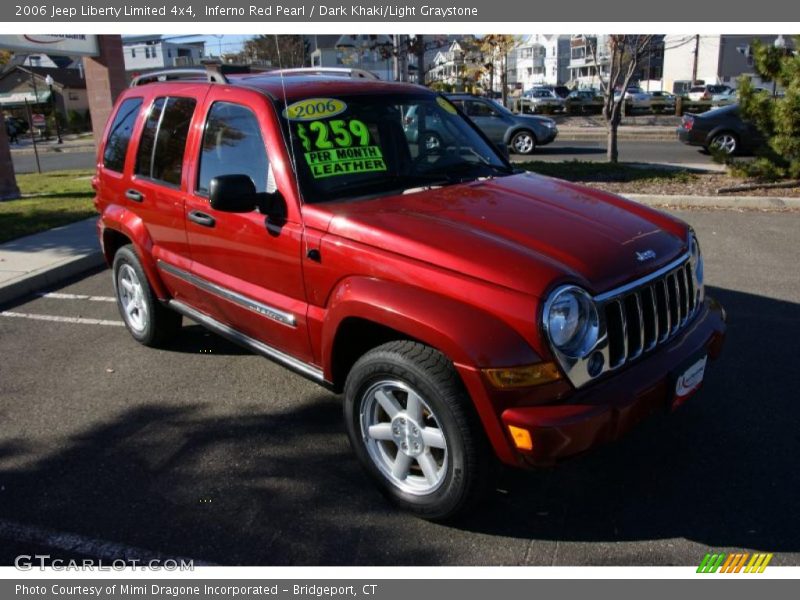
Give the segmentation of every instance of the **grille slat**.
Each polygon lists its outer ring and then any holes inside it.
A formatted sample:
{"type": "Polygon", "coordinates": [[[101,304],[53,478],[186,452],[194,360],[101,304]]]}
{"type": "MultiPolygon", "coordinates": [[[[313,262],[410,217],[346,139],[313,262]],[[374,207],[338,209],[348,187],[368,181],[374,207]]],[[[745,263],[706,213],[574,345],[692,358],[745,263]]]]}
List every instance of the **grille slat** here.
{"type": "Polygon", "coordinates": [[[653,348],[657,342],[658,338],[658,319],[654,287],[648,286],[643,288],[641,296],[643,315],[644,320],[643,325],[644,336],[643,343],[644,350],[647,351],[653,348]]]}
{"type": "Polygon", "coordinates": [[[689,289],[686,271],[686,269],[681,267],[680,271],[680,281],[682,296],[683,303],[682,304],[683,310],[683,314],[682,325],[684,325],[688,319],[689,315],[689,289]]]}
{"type": "Polygon", "coordinates": [[[666,282],[668,293],[668,301],[671,325],[670,330],[670,335],[676,332],[680,324],[679,305],[677,279],[674,273],[669,273],[666,282]]]}
{"type": "Polygon", "coordinates": [[[696,304],[696,294],[691,263],[687,263],[685,268],[686,272],[688,286],[689,304],[689,312],[693,314],[696,304]]]}
{"type": "Polygon", "coordinates": [[[688,261],[653,280],[646,281],[640,287],[626,290],[618,296],[608,295],[603,307],[608,345],[609,369],[615,369],[651,350],[668,340],[687,324],[697,309],[695,289],[691,267],[688,261]]]}

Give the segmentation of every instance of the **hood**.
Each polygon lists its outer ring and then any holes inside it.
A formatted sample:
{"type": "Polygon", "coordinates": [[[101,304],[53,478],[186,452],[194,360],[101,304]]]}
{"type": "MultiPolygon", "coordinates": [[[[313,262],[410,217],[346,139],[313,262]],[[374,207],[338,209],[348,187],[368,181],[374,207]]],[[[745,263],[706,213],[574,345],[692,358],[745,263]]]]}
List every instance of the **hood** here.
{"type": "Polygon", "coordinates": [[[597,294],[647,274],[673,260],[685,251],[686,225],[672,217],[613,195],[547,177],[528,173],[377,199],[316,205],[330,214],[328,230],[330,234],[373,246],[536,296],[541,296],[549,286],[559,281],[572,281],[597,294]]]}

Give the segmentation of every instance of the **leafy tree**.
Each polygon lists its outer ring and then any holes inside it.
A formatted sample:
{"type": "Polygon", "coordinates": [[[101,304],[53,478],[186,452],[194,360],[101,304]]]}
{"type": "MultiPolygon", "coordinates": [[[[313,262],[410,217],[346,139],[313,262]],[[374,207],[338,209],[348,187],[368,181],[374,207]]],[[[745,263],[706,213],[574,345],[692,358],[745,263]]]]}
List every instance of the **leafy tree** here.
{"type": "MultiPolygon", "coordinates": [[[[744,76],[739,79],[738,93],[741,116],[755,124],[768,142],[758,151],[756,160],[750,163],[734,163],[734,171],[763,180],[772,180],[786,178],[800,178],[800,52],[774,47],[755,40],[752,44],[755,70],[763,80],[776,82],[784,88],[785,94],[779,98],[756,90],[748,77],[744,76]]],[[[800,48],[800,36],[795,46],[800,48]]]]}
{"type": "Polygon", "coordinates": [[[232,60],[238,62],[249,63],[255,60],[264,61],[275,67],[292,68],[305,66],[308,52],[307,45],[302,35],[258,35],[245,41],[241,52],[236,54],[230,54],[225,56],[226,61],[232,60]]]}
{"type": "Polygon", "coordinates": [[[506,106],[507,98],[507,65],[508,55],[519,45],[519,40],[516,36],[503,34],[492,34],[482,36],[480,49],[483,53],[485,62],[484,69],[489,72],[490,82],[490,90],[494,91],[495,64],[499,61],[501,66],[501,81],[502,103],[506,106]]]}
{"type": "Polygon", "coordinates": [[[602,77],[599,72],[601,62],[599,58],[604,55],[598,49],[597,37],[586,36],[587,47],[598,71],[598,78],[603,98],[602,114],[606,123],[607,131],[607,160],[612,163],[618,162],[618,128],[622,118],[622,108],[625,101],[625,92],[638,68],[641,58],[649,52],[653,39],[653,35],[607,35],[608,78],[602,77]]]}

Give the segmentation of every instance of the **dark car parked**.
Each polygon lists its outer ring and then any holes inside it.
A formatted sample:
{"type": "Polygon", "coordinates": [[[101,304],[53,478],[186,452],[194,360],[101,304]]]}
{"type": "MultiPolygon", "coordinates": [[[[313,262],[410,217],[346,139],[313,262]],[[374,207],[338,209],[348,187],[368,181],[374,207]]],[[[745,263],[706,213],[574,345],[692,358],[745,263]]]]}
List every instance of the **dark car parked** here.
{"type": "Polygon", "coordinates": [[[739,113],[738,103],[714,109],[702,114],[696,114],[688,113],[683,116],[682,122],[677,130],[678,138],[684,143],[690,145],[701,146],[707,150],[719,149],[728,155],[733,155],[752,152],[764,143],[764,139],[754,124],[743,120],[739,113]]]}
{"type": "MultiPolygon", "coordinates": [[[[533,153],[537,146],[549,144],[556,138],[558,131],[554,120],[543,116],[521,115],[513,113],[493,100],[469,94],[447,94],[448,99],[468,116],[475,124],[495,145],[503,148],[510,147],[512,152],[525,155],[533,153]]],[[[447,144],[450,137],[443,122],[435,115],[427,115],[421,133],[424,137],[426,149],[433,151],[447,144]]],[[[412,107],[405,113],[404,124],[407,139],[413,143],[420,134],[419,117],[416,107],[412,107]]]]}
{"type": "Polygon", "coordinates": [[[453,94],[446,97],[464,112],[483,132],[491,141],[498,145],[506,145],[515,153],[524,155],[533,153],[536,147],[548,144],[555,140],[558,133],[556,122],[552,119],[541,116],[516,114],[494,101],[468,94],[453,94]]]}

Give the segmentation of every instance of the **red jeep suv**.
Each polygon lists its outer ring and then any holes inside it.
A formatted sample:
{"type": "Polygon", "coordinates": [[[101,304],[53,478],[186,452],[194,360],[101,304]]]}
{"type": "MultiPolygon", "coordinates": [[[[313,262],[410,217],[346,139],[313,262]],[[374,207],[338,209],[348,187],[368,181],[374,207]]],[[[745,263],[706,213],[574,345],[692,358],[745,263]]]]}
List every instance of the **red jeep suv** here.
{"type": "Polygon", "coordinates": [[[490,486],[498,464],[527,467],[550,464],[619,437],[647,415],[678,406],[701,385],[707,359],[719,355],[725,332],[723,308],[703,293],[703,260],[695,233],[681,220],[610,194],[512,168],[500,150],[446,98],[418,86],[298,71],[224,76],[218,71],[156,73],[138,79],[118,100],[99,147],[95,180],[100,240],[112,273],[119,310],[132,337],[147,346],[167,343],[186,317],[343,395],[345,426],[354,451],[369,475],[395,503],[426,518],[445,519],[469,509],[490,486]],[[417,144],[434,124],[442,144],[417,144]],[[409,136],[405,116],[413,109],[418,133],[409,136]]]}

